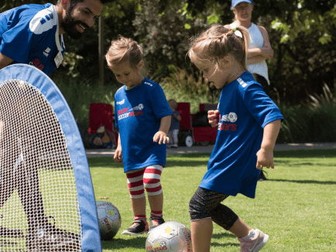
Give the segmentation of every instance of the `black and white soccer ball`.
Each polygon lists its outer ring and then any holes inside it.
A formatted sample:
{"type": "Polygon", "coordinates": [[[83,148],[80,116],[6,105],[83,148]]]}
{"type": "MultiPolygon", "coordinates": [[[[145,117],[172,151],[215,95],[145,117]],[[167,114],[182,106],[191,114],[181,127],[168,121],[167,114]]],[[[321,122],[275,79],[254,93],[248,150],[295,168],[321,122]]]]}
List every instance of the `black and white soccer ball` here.
{"type": "Polygon", "coordinates": [[[97,207],[97,211],[99,224],[100,235],[102,240],[111,240],[116,235],[119,230],[121,226],[121,216],[119,211],[117,207],[111,203],[106,201],[97,201],[96,203],[97,207]]]}
{"type": "Polygon", "coordinates": [[[192,252],[192,247],[190,230],[184,225],[178,222],[174,221],[168,221],[151,230],[148,234],[146,241],[146,252],[156,252],[160,251],[171,252],[192,252]]]}

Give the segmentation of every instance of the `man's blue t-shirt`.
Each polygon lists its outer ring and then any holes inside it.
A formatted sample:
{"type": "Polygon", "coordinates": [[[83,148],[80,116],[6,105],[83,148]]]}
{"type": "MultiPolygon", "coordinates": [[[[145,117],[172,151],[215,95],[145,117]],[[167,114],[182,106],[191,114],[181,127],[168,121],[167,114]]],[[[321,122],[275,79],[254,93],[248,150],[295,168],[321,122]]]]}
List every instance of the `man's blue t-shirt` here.
{"type": "Polygon", "coordinates": [[[49,75],[57,69],[63,60],[64,47],[63,36],[59,34],[58,20],[58,16],[54,5],[50,4],[38,5],[40,4],[27,4],[11,9],[0,14],[0,52],[4,55],[12,59],[16,63],[24,63],[33,65],[49,75]]]}
{"type": "Polygon", "coordinates": [[[144,168],[150,165],[160,165],[164,166],[166,163],[166,145],[153,142],[153,137],[160,127],[161,118],[172,114],[172,112],[161,86],[153,81],[145,78],[141,84],[131,89],[127,90],[126,86],[119,88],[115,95],[115,118],[116,126],[119,130],[121,142],[123,163],[125,172],[144,168]]]}
{"type": "Polygon", "coordinates": [[[240,77],[232,82],[225,85],[221,92],[218,107],[220,115],[216,141],[208,163],[208,169],[201,182],[200,187],[229,195],[234,195],[241,193],[249,197],[255,197],[255,191],[260,172],[256,167],[257,158],[256,153],[260,148],[263,135],[263,128],[268,124],[274,121],[283,119],[283,116],[277,106],[265,93],[262,86],[254,80],[252,74],[248,72],[244,72],[240,77]]]}

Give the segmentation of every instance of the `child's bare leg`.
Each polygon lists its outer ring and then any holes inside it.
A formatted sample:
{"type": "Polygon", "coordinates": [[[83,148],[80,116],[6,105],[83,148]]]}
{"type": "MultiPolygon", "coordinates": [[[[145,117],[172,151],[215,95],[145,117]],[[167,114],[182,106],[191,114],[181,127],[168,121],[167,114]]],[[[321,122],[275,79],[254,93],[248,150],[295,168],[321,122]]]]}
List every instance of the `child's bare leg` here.
{"type": "Polygon", "coordinates": [[[146,214],[146,201],[145,197],[140,197],[142,198],[132,198],[131,201],[132,208],[133,212],[133,216],[136,218],[141,216],[145,218],[146,214]]]}
{"type": "Polygon", "coordinates": [[[134,221],[130,227],[122,232],[122,234],[133,235],[140,234],[147,231],[148,227],[146,219],[146,200],[144,191],[143,180],[143,174],[144,170],[138,170],[138,171],[127,173],[128,186],[131,198],[131,203],[133,214],[134,221]]]}
{"type": "Polygon", "coordinates": [[[231,232],[238,238],[244,237],[248,235],[250,230],[252,230],[242,219],[238,218],[234,223],[232,227],[228,230],[231,232]]]}
{"type": "Polygon", "coordinates": [[[122,232],[122,234],[129,235],[134,235],[141,234],[148,231],[148,225],[146,219],[146,199],[143,195],[143,197],[133,198],[131,198],[132,211],[133,211],[134,220],[130,227],[122,232]]]}
{"type": "Polygon", "coordinates": [[[131,199],[131,203],[134,219],[146,218],[146,200],[144,191],[143,180],[144,169],[140,170],[139,170],[132,172],[127,173],[127,179],[128,187],[131,199]]]}
{"type": "Polygon", "coordinates": [[[162,212],[163,206],[163,193],[159,193],[161,194],[153,196],[148,196],[149,206],[150,204],[151,211],[158,212],[162,212]]]}
{"type": "Polygon", "coordinates": [[[192,242],[193,252],[209,252],[210,250],[211,236],[212,236],[213,226],[212,219],[210,218],[203,218],[205,219],[195,220],[191,222],[191,236],[192,242]]]}

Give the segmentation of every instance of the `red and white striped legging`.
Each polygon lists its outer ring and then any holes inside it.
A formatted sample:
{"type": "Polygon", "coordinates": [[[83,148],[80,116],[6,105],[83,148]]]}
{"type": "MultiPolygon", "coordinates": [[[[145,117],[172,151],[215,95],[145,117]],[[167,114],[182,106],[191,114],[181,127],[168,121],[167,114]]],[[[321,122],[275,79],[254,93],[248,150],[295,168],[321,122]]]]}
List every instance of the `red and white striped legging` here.
{"type": "Polygon", "coordinates": [[[145,197],[144,190],[146,190],[148,196],[153,196],[158,195],[162,193],[161,181],[160,180],[163,167],[159,165],[152,165],[154,166],[149,166],[143,169],[132,172],[126,173],[129,192],[130,192],[130,197],[134,199],[139,198],[145,197]]]}

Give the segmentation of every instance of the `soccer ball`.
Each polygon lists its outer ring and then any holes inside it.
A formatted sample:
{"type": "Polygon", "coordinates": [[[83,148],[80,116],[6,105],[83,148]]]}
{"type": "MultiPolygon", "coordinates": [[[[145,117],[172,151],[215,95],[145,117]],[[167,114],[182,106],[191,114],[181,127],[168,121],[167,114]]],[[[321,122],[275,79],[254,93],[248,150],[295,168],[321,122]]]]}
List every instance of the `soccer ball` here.
{"type": "Polygon", "coordinates": [[[148,234],[146,241],[146,252],[156,252],[160,251],[173,252],[192,252],[191,237],[190,230],[184,225],[175,221],[168,221],[151,230],[148,234]]]}
{"type": "Polygon", "coordinates": [[[99,224],[100,235],[102,240],[110,240],[116,235],[119,230],[121,226],[121,216],[117,208],[112,203],[104,201],[97,201],[96,203],[97,207],[97,211],[99,224]]]}

